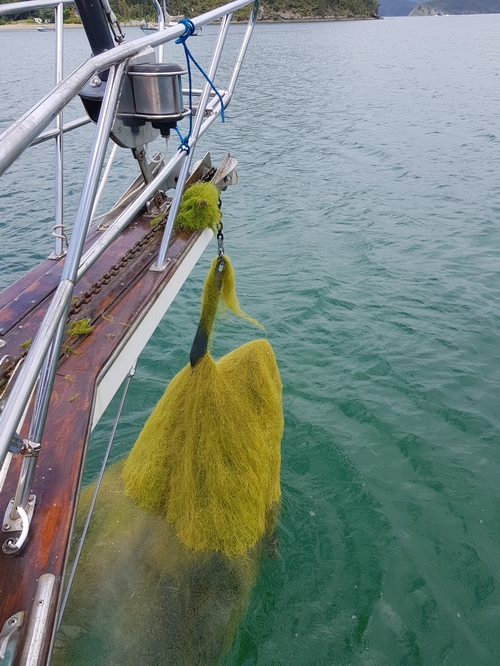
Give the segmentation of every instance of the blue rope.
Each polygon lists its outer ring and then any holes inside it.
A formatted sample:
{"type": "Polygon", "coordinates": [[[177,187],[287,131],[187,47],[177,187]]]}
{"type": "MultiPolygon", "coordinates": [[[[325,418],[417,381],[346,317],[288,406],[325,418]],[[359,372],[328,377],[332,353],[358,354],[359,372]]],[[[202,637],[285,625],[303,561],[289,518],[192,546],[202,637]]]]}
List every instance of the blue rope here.
{"type": "Polygon", "coordinates": [[[189,87],[189,107],[190,111],[189,122],[189,133],[183,138],[177,127],[175,128],[181,141],[180,148],[186,151],[187,155],[190,152],[189,141],[192,131],[193,106],[192,103],[192,81],[191,62],[195,65],[211,87],[219,99],[221,107],[221,121],[225,123],[224,108],[224,104],[221,96],[213,83],[192,55],[186,43],[187,39],[194,33],[196,29],[194,24],[190,19],[184,18],[179,20],[185,27],[185,33],[175,40],[175,44],[182,44],[184,48],[187,64],[189,87]]]}

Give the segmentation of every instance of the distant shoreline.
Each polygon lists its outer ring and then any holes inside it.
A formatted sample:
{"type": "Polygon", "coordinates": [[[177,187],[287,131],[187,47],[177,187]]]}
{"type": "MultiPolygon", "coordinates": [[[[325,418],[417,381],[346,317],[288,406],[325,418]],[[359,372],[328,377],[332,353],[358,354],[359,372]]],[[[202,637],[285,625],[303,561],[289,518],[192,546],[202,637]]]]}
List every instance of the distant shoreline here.
{"type": "MultiPolygon", "coordinates": [[[[257,23],[276,24],[303,23],[304,22],[326,22],[349,21],[378,20],[384,19],[380,16],[352,16],[350,17],[311,17],[283,19],[276,20],[266,19],[258,20],[257,23]]],[[[244,24],[246,21],[240,21],[238,22],[244,24]]]]}
{"type": "MultiPolygon", "coordinates": [[[[0,25],[0,30],[35,30],[47,24],[43,24],[23,23],[12,24],[0,25]]],[[[64,24],[64,29],[83,29],[83,24],[64,24]]],[[[50,27],[54,27],[54,24],[48,24],[50,27]]]]}
{"type": "MultiPolygon", "coordinates": [[[[335,18],[331,17],[321,18],[323,17],[313,17],[295,18],[274,20],[268,19],[258,20],[257,23],[276,24],[284,24],[310,22],[325,22],[348,21],[375,20],[380,20],[384,17],[366,16],[353,16],[351,17],[339,17],[335,18]]],[[[24,23],[20,23],[0,25],[0,31],[5,30],[35,30],[45,25],[55,26],[52,24],[44,24],[24,23]]],[[[83,24],[64,24],[64,29],[83,29],[83,24]]],[[[121,27],[140,27],[139,21],[133,26],[131,22],[121,23],[121,27]]],[[[235,23],[247,23],[244,21],[234,21],[235,23]]]]}

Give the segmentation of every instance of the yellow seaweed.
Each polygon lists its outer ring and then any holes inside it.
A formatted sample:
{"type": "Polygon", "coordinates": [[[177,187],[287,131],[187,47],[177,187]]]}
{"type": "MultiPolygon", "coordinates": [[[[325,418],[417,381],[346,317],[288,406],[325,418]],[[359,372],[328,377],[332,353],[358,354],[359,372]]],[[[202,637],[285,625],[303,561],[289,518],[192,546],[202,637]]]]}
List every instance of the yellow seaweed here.
{"type": "Polygon", "coordinates": [[[213,183],[207,182],[208,183],[200,182],[194,184],[185,191],[182,198],[176,218],[175,228],[192,231],[206,228],[210,228],[216,231],[217,226],[221,219],[221,213],[218,205],[219,197],[219,192],[213,183]]]}
{"type": "MultiPolygon", "coordinates": [[[[282,387],[274,352],[267,340],[259,339],[243,345],[217,361],[207,351],[192,368],[189,364],[173,378],[145,425],[125,464],[123,475],[125,491],[141,508],[162,516],[173,526],[180,541],[194,551],[217,551],[231,558],[242,554],[253,547],[266,530],[266,520],[279,500],[280,443],[283,429],[283,418],[281,397],[282,387]]],[[[257,323],[241,311],[234,288],[234,273],[226,256],[222,286],[217,287],[215,273],[217,259],[211,266],[203,292],[200,324],[209,336],[220,300],[224,306],[253,323],[257,323]]]]}

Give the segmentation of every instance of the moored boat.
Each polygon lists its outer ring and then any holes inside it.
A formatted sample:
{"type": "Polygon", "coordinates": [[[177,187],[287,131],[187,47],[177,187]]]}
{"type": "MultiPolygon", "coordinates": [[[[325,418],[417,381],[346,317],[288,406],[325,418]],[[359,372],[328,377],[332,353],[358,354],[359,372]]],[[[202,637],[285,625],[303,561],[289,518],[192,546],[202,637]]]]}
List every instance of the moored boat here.
{"type": "MultiPolygon", "coordinates": [[[[159,28],[157,23],[152,22],[148,22],[140,26],[142,33],[146,35],[152,33],[157,32],[159,28]]],[[[172,27],[177,25],[178,21],[168,21],[165,23],[165,27],[172,27]]],[[[190,36],[198,36],[202,34],[202,27],[200,27],[190,36]]]]}
{"type": "MultiPolygon", "coordinates": [[[[162,5],[157,0],[153,0],[157,18],[156,22],[152,21],[143,21],[140,26],[141,30],[144,34],[149,34],[165,28],[175,26],[183,16],[174,17],[169,15],[165,0],[163,0],[162,5]]],[[[200,34],[202,29],[201,26],[195,30],[194,29],[192,36],[200,34]]]]}

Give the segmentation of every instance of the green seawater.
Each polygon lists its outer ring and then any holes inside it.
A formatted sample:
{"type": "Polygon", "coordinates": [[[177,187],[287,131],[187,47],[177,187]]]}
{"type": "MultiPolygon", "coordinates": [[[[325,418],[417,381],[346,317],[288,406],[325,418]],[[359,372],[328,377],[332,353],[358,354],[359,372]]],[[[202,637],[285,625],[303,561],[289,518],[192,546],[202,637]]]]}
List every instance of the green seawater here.
{"type": "MultiPolygon", "coordinates": [[[[279,557],[263,560],[246,612],[223,663],[227,666],[472,666],[495,666],[500,663],[500,439],[499,430],[500,336],[500,238],[499,15],[399,19],[378,21],[257,26],[226,123],[215,125],[199,149],[210,149],[215,161],[229,151],[238,159],[240,183],[223,194],[226,251],[233,261],[241,306],[262,324],[275,351],[282,376],[285,424],[282,446],[282,508],[278,523],[279,557]]],[[[126,401],[111,460],[126,455],[169,380],[186,364],[198,319],[201,288],[216,246],[211,244],[142,355],[126,401]]],[[[44,178],[35,165],[28,171],[34,183],[24,224],[31,243],[6,233],[11,201],[21,184],[19,171],[8,172],[0,196],[0,229],[6,248],[1,279],[5,285],[48,251],[39,239],[50,223],[50,194],[36,189],[44,178]]],[[[212,353],[217,357],[260,334],[244,323],[230,319],[219,324],[212,353]]],[[[93,434],[86,477],[89,482],[97,473],[116,411],[118,396],[93,434]]],[[[213,47],[216,27],[209,27],[191,48],[201,60],[213,47]]],[[[68,159],[75,169],[75,187],[81,172],[68,138],[68,159]]],[[[48,35],[25,35],[33,50],[48,35]]],[[[68,191],[68,216],[76,204],[68,191]]],[[[2,125],[10,113],[0,106],[2,125]]],[[[123,157],[123,174],[133,164],[123,157]]],[[[82,40],[81,36],[69,33],[66,40],[82,40]]]]}

